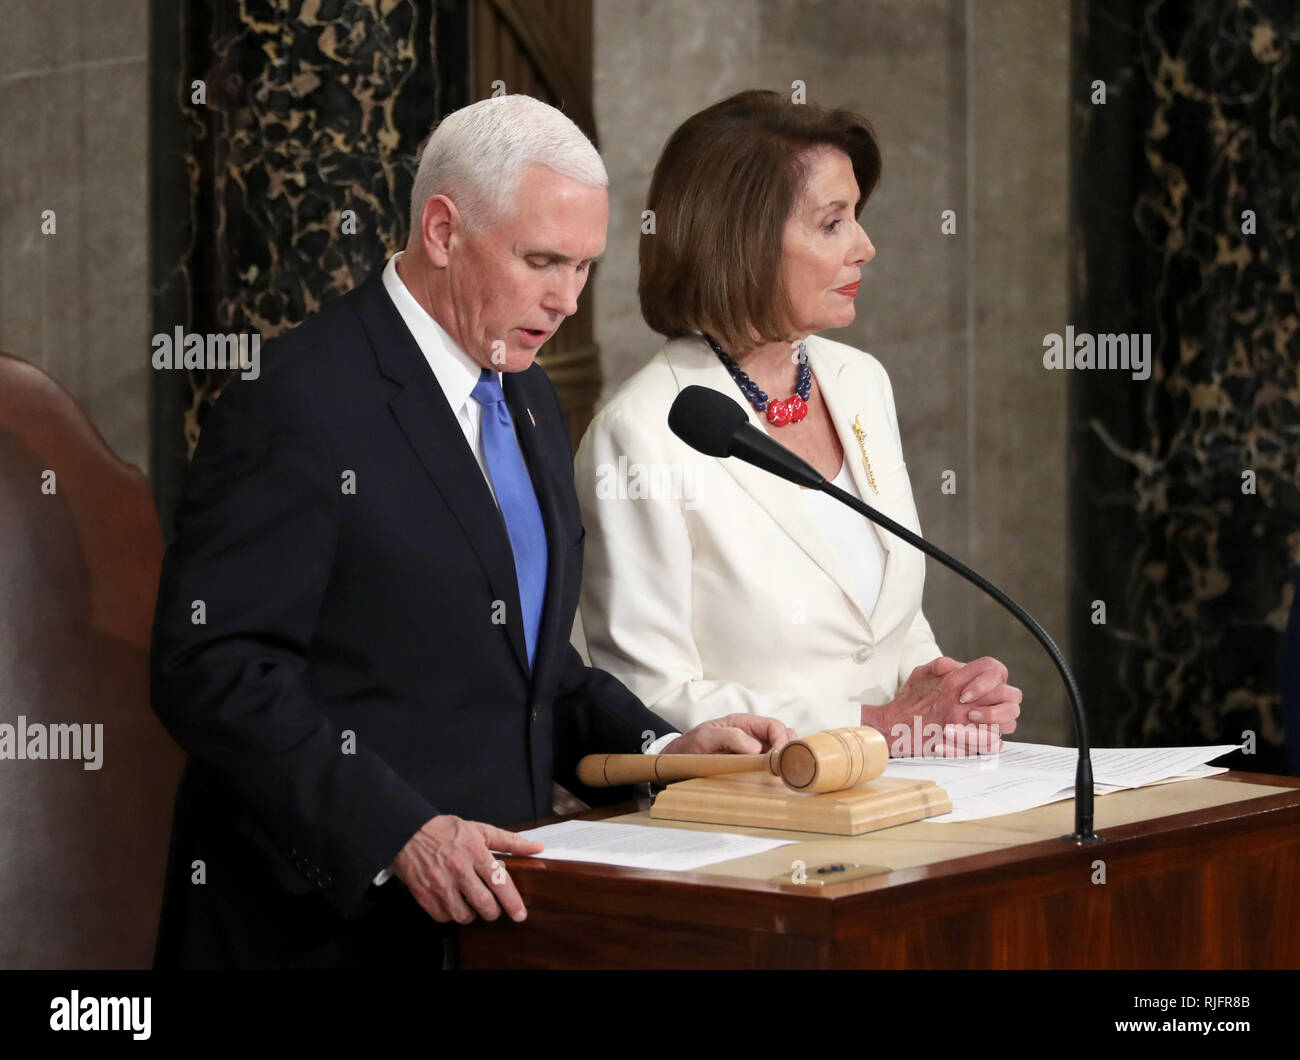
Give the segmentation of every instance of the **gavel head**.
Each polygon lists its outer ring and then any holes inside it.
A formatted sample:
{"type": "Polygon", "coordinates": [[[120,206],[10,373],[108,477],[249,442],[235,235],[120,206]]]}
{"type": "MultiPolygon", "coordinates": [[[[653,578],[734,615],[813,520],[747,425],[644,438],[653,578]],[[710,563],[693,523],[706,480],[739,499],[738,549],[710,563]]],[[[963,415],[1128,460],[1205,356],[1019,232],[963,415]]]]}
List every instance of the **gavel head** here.
{"type": "Polygon", "coordinates": [[[888,749],[884,736],[876,729],[869,727],[855,727],[822,731],[794,741],[769,757],[769,768],[773,775],[779,775],[788,787],[798,792],[821,793],[851,788],[879,777],[884,772],[888,759],[888,749]]]}

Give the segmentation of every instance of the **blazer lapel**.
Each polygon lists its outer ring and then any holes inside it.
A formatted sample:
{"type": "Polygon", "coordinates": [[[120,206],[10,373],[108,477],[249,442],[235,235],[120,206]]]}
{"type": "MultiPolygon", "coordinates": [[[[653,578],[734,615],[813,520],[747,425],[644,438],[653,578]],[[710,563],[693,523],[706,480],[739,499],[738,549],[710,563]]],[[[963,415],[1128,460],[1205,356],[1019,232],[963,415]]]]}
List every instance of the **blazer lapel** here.
{"type": "MultiPolygon", "coordinates": [[[[386,293],[378,274],[358,288],[358,312],[373,347],[382,374],[403,388],[388,402],[397,422],[433,483],[458,522],[470,546],[485,569],[494,597],[504,602],[508,637],[524,674],[529,673],[513,556],[505,526],[478,464],[429,364],[386,293]]],[[[438,543],[430,541],[430,550],[436,549],[438,543]]]]}

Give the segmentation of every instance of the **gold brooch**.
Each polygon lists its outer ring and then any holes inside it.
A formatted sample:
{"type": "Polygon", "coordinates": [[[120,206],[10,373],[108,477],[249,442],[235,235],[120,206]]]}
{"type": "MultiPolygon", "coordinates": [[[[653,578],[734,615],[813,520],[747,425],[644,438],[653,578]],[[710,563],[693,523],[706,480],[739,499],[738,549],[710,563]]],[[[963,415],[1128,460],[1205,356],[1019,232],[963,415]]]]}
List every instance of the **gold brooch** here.
{"type": "Polygon", "coordinates": [[[859,444],[866,473],[873,492],[879,493],[865,445],[865,429],[860,425],[860,415],[854,417],[853,430],[859,444]]]}

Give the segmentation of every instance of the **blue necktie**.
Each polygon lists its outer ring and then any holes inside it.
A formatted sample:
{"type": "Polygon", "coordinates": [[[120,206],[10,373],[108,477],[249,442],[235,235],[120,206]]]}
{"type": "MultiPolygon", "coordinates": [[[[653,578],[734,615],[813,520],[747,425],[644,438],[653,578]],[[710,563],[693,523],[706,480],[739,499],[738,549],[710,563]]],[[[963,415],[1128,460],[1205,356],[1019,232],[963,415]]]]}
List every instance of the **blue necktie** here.
{"type": "Polygon", "coordinates": [[[508,535],[513,555],[529,665],[533,667],[545,593],[548,562],[545,528],[532,482],[522,457],[502,388],[491,370],[485,368],[470,395],[483,406],[482,439],[488,470],[508,535]]]}

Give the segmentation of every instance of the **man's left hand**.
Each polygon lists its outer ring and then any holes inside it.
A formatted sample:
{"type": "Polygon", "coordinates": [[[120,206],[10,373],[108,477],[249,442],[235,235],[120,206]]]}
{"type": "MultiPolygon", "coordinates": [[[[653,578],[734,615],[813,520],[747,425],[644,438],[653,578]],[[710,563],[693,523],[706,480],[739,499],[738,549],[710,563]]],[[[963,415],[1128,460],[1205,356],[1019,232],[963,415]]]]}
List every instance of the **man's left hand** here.
{"type": "Polygon", "coordinates": [[[798,737],[796,733],[777,719],[745,713],[739,713],[711,720],[696,726],[666,746],[662,754],[705,754],[720,753],[757,754],[780,748],[798,737]]]}

